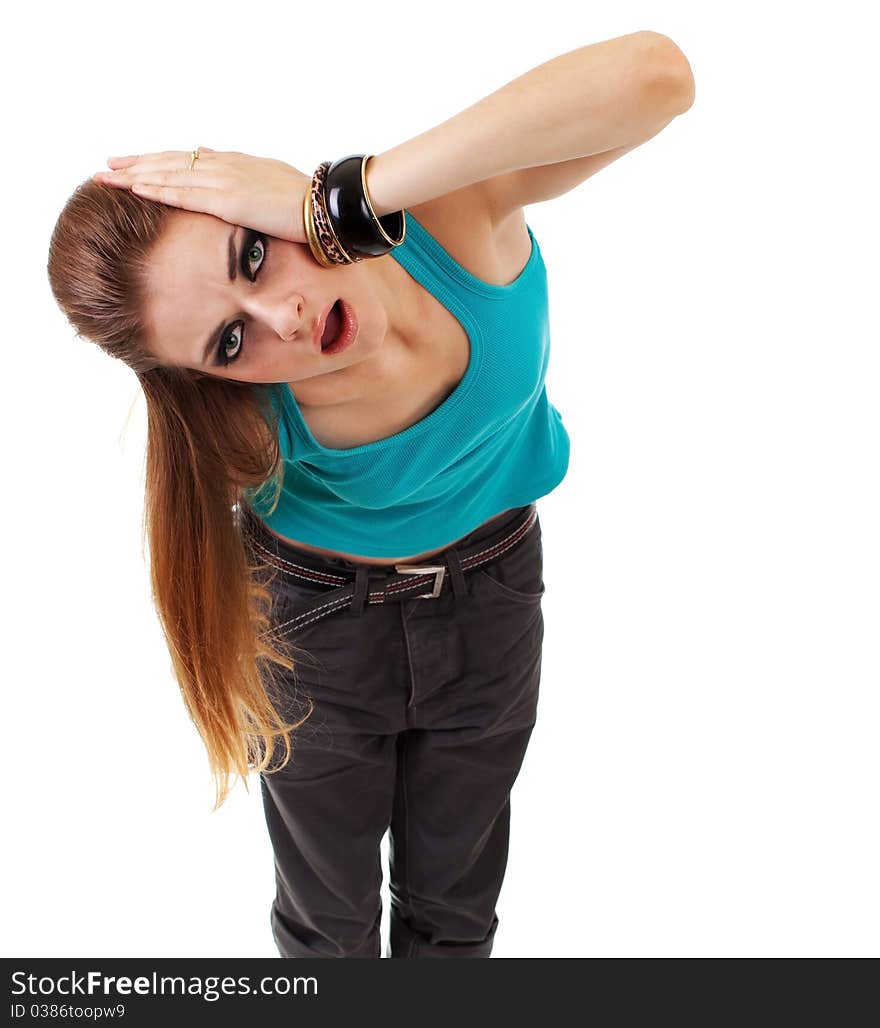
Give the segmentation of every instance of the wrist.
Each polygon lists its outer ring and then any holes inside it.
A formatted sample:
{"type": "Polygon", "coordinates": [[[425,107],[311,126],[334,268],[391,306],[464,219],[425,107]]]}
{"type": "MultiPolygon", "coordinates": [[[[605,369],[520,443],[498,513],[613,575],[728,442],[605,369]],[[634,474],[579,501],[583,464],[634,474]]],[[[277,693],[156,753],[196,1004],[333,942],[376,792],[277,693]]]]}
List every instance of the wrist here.
{"type": "Polygon", "coordinates": [[[479,175],[473,173],[473,163],[478,157],[459,158],[459,153],[470,153],[469,147],[460,145],[463,134],[459,135],[450,124],[446,123],[371,158],[367,165],[365,179],[373,207],[378,217],[409,208],[447,194],[478,180],[479,175]]]}
{"type": "Polygon", "coordinates": [[[391,212],[402,210],[408,205],[397,201],[400,193],[399,175],[397,171],[394,151],[388,151],[372,157],[368,162],[365,171],[365,180],[369,199],[375,214],[380,218],[391,212]]]}

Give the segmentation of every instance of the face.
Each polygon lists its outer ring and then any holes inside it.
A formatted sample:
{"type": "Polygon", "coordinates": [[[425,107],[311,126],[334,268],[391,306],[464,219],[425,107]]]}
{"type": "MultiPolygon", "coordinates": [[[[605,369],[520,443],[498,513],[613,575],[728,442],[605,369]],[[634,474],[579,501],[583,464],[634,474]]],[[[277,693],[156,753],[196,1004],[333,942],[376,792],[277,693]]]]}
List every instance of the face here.
{"type": "Polygon", "coordinates": [[[376,361],[392,331],[391,321],[396,309],[395,294],[378,267],[388,256],[325,269],[315,261],[307,244],[292,243],[233,225],[210,215],[179,210],[172,213],[151,254],[147,274],[146,319],[150,352],[165,364],[188,368],[203,374],[250,383],[303,383],[303,391],[325,392],[328,380],[319,377],[335,374],[338,384],[341,370],[376,361]],[[313,337],[321,315],[340,297],[357,313],[358,329],[354,342],[338,355],[326,355],[313,337]]]}

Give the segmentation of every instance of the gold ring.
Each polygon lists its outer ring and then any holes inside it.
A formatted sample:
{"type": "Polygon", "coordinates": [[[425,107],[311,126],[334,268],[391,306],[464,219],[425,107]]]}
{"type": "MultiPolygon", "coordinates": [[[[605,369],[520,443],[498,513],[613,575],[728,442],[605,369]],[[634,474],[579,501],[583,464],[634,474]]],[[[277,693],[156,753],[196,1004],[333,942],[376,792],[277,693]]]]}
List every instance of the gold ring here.
{"type": "Polygon", "coordinates": [[[194,165],[196,160],[199,159],[199,147],[191,152],[191,159],[189,167],[190,171],[194,170],[194,165]]]}

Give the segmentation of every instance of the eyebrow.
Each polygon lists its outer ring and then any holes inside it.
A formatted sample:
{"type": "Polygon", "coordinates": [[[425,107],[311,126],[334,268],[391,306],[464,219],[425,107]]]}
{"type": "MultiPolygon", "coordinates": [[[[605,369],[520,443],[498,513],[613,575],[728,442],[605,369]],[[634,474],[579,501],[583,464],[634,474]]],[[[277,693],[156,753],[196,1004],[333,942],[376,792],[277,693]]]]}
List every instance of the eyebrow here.
{"type": "MultiPolygon", "coordinates": [[[[217,361],[209,361],[212,351],[219,348],[220,337],[227,323],[224,319],[217,327],[211,335],[204,349],[200,364],[214,366],[217,361]]],[[[229,282],[235,282],[237,274],[237,257],[235,243],[235,235],[238,230],[238,226],[234,226],[228,238],[227,244],[228,262],[227,271],[229,282]]]]}

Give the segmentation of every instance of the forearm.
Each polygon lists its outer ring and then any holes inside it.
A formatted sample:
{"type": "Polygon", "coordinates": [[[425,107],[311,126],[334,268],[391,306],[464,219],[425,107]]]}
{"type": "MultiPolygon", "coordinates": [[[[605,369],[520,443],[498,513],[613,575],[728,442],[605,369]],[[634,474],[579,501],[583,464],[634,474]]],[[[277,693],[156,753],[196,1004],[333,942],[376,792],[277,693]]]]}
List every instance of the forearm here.
{"type": "Polygon", "coordinates": [[[377,216],[409,207],[506,172],[565,161],[644,141],[664,122],[687,107],[690,71],[687,61],[671,40],[654,32],[638,32],[578,48],[536,67],[445,122],[371,159],[367,167],[367,184],[377,216]]]}

